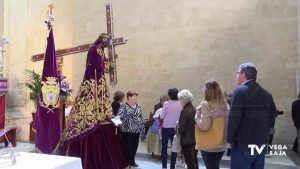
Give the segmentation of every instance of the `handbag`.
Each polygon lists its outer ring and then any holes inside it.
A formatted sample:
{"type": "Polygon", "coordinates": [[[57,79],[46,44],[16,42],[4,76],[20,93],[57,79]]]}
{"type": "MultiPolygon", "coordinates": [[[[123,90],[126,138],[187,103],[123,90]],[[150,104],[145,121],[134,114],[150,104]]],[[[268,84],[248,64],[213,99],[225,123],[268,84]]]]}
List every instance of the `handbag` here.
{"type": "Polygon", "coordinates": [[[151,132],[157,134],[158,134],[160,129],[160,124],[159,120],[155,120],[151,127],[151,132]]]}
{"type": "Polygon", "coordinates": [[[174,137],[171,148],[171,152],[175,152],[180,153],[181,151],[180,134],[179,136],[178,132],[175,136],[174,134],[174,137]]]}
{"type": "Polygon", "coordinates": [[[200,128],[196,125],[195,128],[195,133],[196,145],[198,149],[202,150],[206,150],[222,148],[224,146],[225,142],[225,117],[218,117],[214,118],[210,116],[211,120],[211,128],[205,131],[200,128]]]}

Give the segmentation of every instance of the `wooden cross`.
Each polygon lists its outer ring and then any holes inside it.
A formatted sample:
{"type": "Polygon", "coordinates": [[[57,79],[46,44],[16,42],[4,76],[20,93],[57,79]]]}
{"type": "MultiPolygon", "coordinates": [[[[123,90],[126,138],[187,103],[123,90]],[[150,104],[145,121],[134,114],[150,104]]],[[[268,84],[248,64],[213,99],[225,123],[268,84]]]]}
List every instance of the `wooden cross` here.
{"type": "MultiPolygon", "coordinates": [[[[115,53],[115,46],[119,45],[126,44],[128,40],[128,38],[122,37],[118,38],[114,38],[113,23],[112,4],[107,2],[106,7],[106,17],[107,29],[107,33],[110,37],[112,42],[108,45],[107,50],[108,48],[108,59],[110,63],[109,77],[111,86],[112,85],[116,85],[117,83],[116,61],[117,56],[115,53]]],[[[88,51],[91,45],[92,44],[86,44],[75,47],[73,47],[64,49],[60,49],[56,50],[56,57],[60,57],[73,54],[84,52],[88,51]]],[[[42,54],[33,55],[31,59],[34,62],[42,60],[44,60],[44,53],[40,53],[42,54]]],[[[50,11],[51,12],[52,12],[53,6],[49,5],[50,11]]],[[[63,64],[61,63],[58,63],[58,66],[63,64]]],[[[60,59],[61,61],[62,62],[62,59],[60,59]]]]}
{"type": "Polygon", "coordinates": [[[54,6],[55,5],[51,4],[47,6],[49,7],[48,14],[51,15],[52,15],[52,12],[54,8],[54,6]]]}

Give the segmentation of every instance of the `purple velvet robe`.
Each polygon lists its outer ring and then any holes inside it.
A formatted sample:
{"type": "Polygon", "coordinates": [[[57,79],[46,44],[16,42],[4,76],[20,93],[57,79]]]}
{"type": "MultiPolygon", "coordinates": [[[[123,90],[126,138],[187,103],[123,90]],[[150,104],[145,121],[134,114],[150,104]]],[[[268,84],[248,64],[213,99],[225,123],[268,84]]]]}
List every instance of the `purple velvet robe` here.
{"type": "Polygon", "coordinates": [[[92,45],[89,50],[87,57],[85,74],[70,114],[67,120],[66,127],[64,131],[58,151],[59,154],[63,155],[81,157],[82,163],[84,169],[122,169],[129,165],[128,164],[121,139],[120,130],[110,123],[109,119],[112,115],[112,108],[109,99],[109,95],[105,78],[104,73],[108,72],[109,66],[105,57],[103,49],[98,45],[92,45]]]}

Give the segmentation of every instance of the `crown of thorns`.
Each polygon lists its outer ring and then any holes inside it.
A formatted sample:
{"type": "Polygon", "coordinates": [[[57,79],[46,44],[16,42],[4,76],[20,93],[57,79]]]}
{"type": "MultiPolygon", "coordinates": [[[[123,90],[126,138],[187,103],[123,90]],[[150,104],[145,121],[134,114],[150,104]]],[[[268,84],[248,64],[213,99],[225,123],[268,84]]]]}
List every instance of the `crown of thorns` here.
{"type": "Polygon", "coordinates": [[[104,38],[108,38],[109,40],[110,36],[108,34],[104,33],[102,33],[102,35],[101,33],[99,37],[104,38]]]}

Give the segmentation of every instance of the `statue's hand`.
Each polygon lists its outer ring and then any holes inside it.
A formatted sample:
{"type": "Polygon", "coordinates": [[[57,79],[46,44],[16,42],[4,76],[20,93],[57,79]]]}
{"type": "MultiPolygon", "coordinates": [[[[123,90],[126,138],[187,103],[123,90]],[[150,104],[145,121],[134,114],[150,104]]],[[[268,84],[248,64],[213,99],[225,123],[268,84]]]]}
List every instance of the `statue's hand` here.
{"type": "Polygon", "coordinates": [[[108,62],[105,62],[104,67],[104,72],[107,73],[108,73],[110,69],[110,65],[112,65],[108,62]]]}

